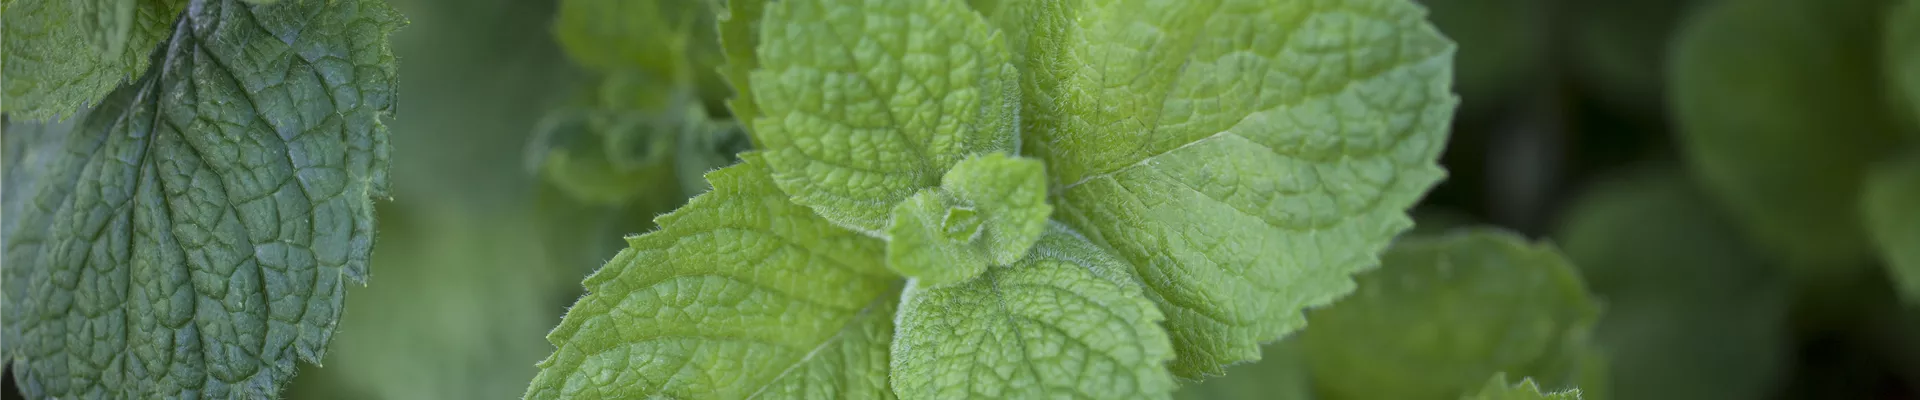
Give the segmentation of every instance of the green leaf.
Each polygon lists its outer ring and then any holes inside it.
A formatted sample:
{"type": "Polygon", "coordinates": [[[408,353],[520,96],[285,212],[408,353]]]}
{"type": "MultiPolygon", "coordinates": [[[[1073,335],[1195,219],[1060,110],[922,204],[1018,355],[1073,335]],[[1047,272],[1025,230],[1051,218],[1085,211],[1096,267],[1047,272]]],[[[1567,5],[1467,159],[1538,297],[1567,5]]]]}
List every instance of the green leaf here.
{"type": "MultiPolygon", "coordinates": [[[[1920,1],[1900,1],[1887,11],[1881,51],[1884,62],[1883,67],[1886,79],[1896,88],[1890,95],[1898,113],[1905,117],[1909,128],[1914,128],[1916,123],[1920,123],[1920,1]]],[[[1908,129],[1909,134],[1920,130],[1908,129]]]]}
{"type": "Polygon", "coordinates": [[[1261,360],[1232,366],[1224,376],[1209,379],[1205,381],[1183,385],[1176,394],[1177,399],[1204,400],[1270,399],[1275,400],[1314,400],[1312,379],[1297,336],[1288,339],[1267,344],[1263,348],[1261,360]]]}
{"type": "Polygon", "coordinates": [[[1165,332],[1158,324],[1162,315],[1143,294],[1125,264],[1063,226],[1053,224],[1028,256],[1013,265],[992,267],[977,279],[947,287],[929,288],[913,282],[905,290],[897,319],[899,326],[891,349],[894,392],[907,399],[1008,398],[1080,398],[1103,399],[1166,398],[1177,385],[1164,364],[1174,357],[1165,332]]]}
{"type": "Polygon", "coordinates": [[[781,194],[758,154],[747,154],[742,163],[707,175],[714,189],[676,211],[656,219],[662,229],[629,239],[630,246],[584,282],[590,292],[573,306],[561,324],[547,338],[559,348],[544,362],[526,397],[531,399],[667,397],[732,399],[757,395],[784,398],[888,398],[887,353],[899,283],[882,265],[882,243],[830,224],[781,194]]]}
{"type": "Polygon", "coordinates": [[[1496,373],[1478,393],[1460,398],[1464,400],[1581,400],[1581,393],[1578,389],[1564,391],[1543,393],[1536,383],[1531,378],[1522,378],[1518,383],[1510,383],[1504,373],[1496,373]]]}
{"type": "Polygon", "coordinates": [[[1682,144],[1694,173],[1700,177],[1711,195],[1726,206],[1755,241],[1804,272],[1832,274],[1859,270],[1871,252],[1857,216],[1861,182],[1868,167],[1891,149],[1900,128],[1885,101],[1877,54],[1884,0],[1757,0],[1716,2],[1705,6],[1683,29],[1673,48],[1671,93],[1682,144]]]}
{"type": "Polygon", "coordinates": [[[1404,212],[1445,174],[1436,164],[1457,99],[1449,92],[1453,45],[1425,22],[1423,8],[1407,0],[1350,0],[1319,2],[1252,0],[1159,2],[1091,1],[1082,9],[1037,0],[997,6],[995,22],[1009,31],[1026,35],[1022,65],[1024,154],[1045,161],[1058,218],[1129,261],[1165,314],[1178,353],[1172,370],[1188,379],[1220,374],[1225,365],[1259,359],[1259,345],[1305,326],[1300,311],[1329,302],[1353,290],[1350,275],[1375,265],[1378,252],[1411,223],[1404,212]]]}
{"type": "Polygon", "coordinates": [[[41,120],[68,116],[85,106],[96,104],[112,90],[146,71],[155,47],[172,32],[172,26],[187,2],[183,0],[14,0],[4,4],[0,19],[0,74],[7,78],[0,81],[0,109],[17,120],[41,120]]]}
{"type": "Polygon", "coordinates": [[[760,37],[760,22],[764,14],[765,0],[725,0],[726,5],[718,18],[718,31],[720,46],[725,62],[718,69],[724,80],[733,89],[733,94],[727,101],[728,107],[735,119],[746,125],[760,116],[754,101],[750,74],[760,66],[755,53],[760,37]]]}
{"type": "Polygon", "coordinates": [[[1905,300],[1910,303],[1920,302],[1920,156],[1906,155],[1877,167],[1868,178],[1862,200],[1863,221],[1868,221],[1870,237],[1877,246],[1905,300]]]}
{"type": "Polygon", "coordinates": [[[5,240],[5,353],[26,396],[34,398],[273,397],[295,369],[295,358],[317,363],[339,319],[346,281],[364,282],[374,233],[372,197],[385,197],[388,133],[380,119],[393,111],[396,63],[386,39],[404,20],[380,0],[296,1],[257,6],[230,0],[196,0],[156,59],[158,63],[135,84],[119,88],[59,137],[63,142],[31,190],[5,192],[10,213],[5,240]]]}
{"type": "Polygon", "coordinates": [[[775,3],[767,10],[757,53],[760,68],[751,73],[753,99],[760,111],[749,128],[762,147],[775,181],[800,204],[808,206],[831,222],[879,237],[894,205],[924,188],[935,187],[949,167],[970,155],[997,152],[1016,153],[1017,75],[1003,39],[961,0],[854,2],[795,0],[775,3]]]}
{"type": "Polygon", "coordinates": [[[1037,161],[995,153],[960,161],[945,175],[941,188],[923,190],[896,206],[888,228],[888,266],[906,276],[919,279],[922,285],[936,287],[972,278],[991,265],[1002,266],[1011,264],[1023,258],[1045,230],[1052,208],[1044,202],[1046,193],[1044,166],[1037,161]]]}
{"type": "Polygon", "coordinates": [[[1544,245],[1531,245],[1515,235],[1485,230],[1465,230],[1444,236],[1403,238],[1384,255],[1381,268],[1359,276],[1359,290],[1329,307],[1309,311],[1310,326],[1300,336],[1321,399],[1452,399],[1471,392],[1490,375],[1501,372],[1540,379],[1553,388],[1571,387],[1582,378],[1591,352],[1587,338],[1600,310],[1566,260],[1555,250],[1544,245]]]}
{"type": "MultiPolygon", "coordinates": [[[[1612,177],[1583,190],[1586,194],[1570,207],[1554,237],[1597,295],[1606,300],[1606,311],[1595,330],[1596,343],[1608,353],[1612,382],[1609,393],[1615,398],[1640,400],[1747,399],[1767,398],[1785,376],[1793,343],[1788,327],[1788,282],[1740,236],[1740,231],[1699,187],[1678,168],[1654,168],[1612,177]]],[[[1585,386],[1589,396],[1605,388],[1585,386]]]]}

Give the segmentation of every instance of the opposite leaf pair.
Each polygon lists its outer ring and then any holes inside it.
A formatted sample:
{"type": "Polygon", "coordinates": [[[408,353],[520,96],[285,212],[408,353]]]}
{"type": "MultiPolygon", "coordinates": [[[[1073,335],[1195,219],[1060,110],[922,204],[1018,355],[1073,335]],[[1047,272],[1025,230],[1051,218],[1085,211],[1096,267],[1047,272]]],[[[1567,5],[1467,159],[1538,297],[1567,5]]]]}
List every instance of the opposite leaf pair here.
{"type": "Polygon", "coordinates": [[[1350,274],[1372,266],[1387,243],[1410,224],[1403,212],[1443,175],[1435,164],[1456,99],[1448,92],[1452,45],[1425,24],[1423,10],[1406,0],[1024,1],[1001,2],[784,0],[770,4],[736,0],[719,28],[729,65],[721,69],[740,94],[729,104],[760,146],[739,164],[707,175],[715,189],[659,220],[661,230],[628,239],[631,246],[585,282],[589,290],[549,338],[557,345],[527,397],[1025,398],[1029,397],[1158,398],[1169,396],[1177,376],[1200,378],[1259,356],[1259,345],[1303,326],[1301,311],[1352,291],[1350,274]]]}

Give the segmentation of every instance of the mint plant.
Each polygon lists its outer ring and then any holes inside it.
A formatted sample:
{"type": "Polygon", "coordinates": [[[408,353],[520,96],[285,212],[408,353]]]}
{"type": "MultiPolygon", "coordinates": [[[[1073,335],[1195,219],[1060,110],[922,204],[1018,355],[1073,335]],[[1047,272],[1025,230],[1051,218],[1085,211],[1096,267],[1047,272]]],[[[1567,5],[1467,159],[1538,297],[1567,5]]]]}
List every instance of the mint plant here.
{"type": "Polygon", "coordinates": [[[373,198],[385,196],[389,138],[381,119],[395,108],[395,63],[386,38],[404,19],[380,0],[284,0],[266,5],[227,0],[156,1],[74,1],[18,0],[4,3],[5,103],[8,149],[29,149],[6,158],[3,299],[0,348],[24,394],[33,398],[263,398],[275,396],[301,360],[319,362],[339,318],[346,283],[365,283],[374,233],[373,198]]]}
{"type": "Polygon", "coordinates": [[[1260,358],[1259,345],[1304,327],[1302,312],[1353,291],[1352,274],[1370,268],[1393,237],[1411,225],[1404,211],[1444,174],[1435,164],[1456,99],[1449,91],[1453,45],[1426,24],[1422,8],[1405,0],[1136,2],[1001,1],[732,1],[718,27],[727,64],[719,69],[737,93],[728,104],[757,147],[736,165],[707,174],[713,190],[657,220],[659,230],[628,238],[629,246],[584,282],[588,290],[549,337],[557,347],[529,388],[527,398],[743,398],[1167,397],[1179,381],[1221,374],[1225,366],[1260,358]]]}

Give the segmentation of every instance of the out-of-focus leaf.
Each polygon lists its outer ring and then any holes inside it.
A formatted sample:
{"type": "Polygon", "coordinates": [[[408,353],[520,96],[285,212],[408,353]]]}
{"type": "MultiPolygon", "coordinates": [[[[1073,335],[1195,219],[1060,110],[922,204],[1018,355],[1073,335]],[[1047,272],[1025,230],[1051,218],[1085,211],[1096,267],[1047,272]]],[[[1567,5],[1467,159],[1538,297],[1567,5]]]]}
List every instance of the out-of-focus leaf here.
{"type": "Polygon", "coordinates": [[[1596,341],[1611,355],[1612,394],[1621,399],[1764,399],[1784,372],[1788,348],[1786,290],[1777,272],[1755,255],[1717,208],[1677,170],[1652,170],[1629,174],[1586,189],[1587,194],[1569,210],[1564,224],[1555,236],[1596,293],[1607,303],[1607,311],[1596,330],[1596,341]]]}
{"type": "Polygon", "coordinates": [[[1672,99],[1688,162],[1715,200],[1725,204],[1737,221],[1764,249],[1776,252],[1787,264],[1814,275],[1844,277],[1866,264],[1869,248],[1857,215],[1858,196],[1865,169],[1892,148],[1899,128],[1884,99],[1877,45],[1886,0],[1748,0],[1717,2],[1701,9],[1680,33],[1670,66],[1673,77],[1672,99]]]}
{"type": "Polygon", "coordinates": [[[1920,302],[1920,156],[1906,155],[1876,167],[1869,177],[1862,199],[1862,212],[1873,240],[1905,300],[1911,303],[1920,302]]]}
{"type": "Polygon", "coordinates": [[[1464,230],[1435,237],[1402,237],[1384,255],[1380,269],[1359,275],[1357,292],[1329,307],[1309,311],[1309,326],[1299,338],[1320,399],[1454,399],[1477,390],[1494,373],[1531,377],[1556,390],[1585,385],[1592,354],[1589,332],[1600,311],[1571,265],[1551,246],[1530,243],[1511,234],[1485,230],[1464,230]]]}
{"type": "Polygon", "coordinates": [[[1509,381],[1504,373],[1496,373],[1479,392],[1460,398],[1464,400],[1578,400],[1582,398],[1578,389],[1552,392],[1543,392],[1531,378],[1522,378],[1517,382],[1509,381]]]}
{"type": "Polygon", "coordinates": [[[1668,46],[1675,34],[1682,18],[1700,2],[1696,0],[1572,0],[1560,2],[1567,5],[1561,10],[1565,22],[1567,65],[1583,84],[1581,89],[1593,92],[1611,107],[1653,114],[1662,111],[1666,78],[1665,69],[1668,46]]]}

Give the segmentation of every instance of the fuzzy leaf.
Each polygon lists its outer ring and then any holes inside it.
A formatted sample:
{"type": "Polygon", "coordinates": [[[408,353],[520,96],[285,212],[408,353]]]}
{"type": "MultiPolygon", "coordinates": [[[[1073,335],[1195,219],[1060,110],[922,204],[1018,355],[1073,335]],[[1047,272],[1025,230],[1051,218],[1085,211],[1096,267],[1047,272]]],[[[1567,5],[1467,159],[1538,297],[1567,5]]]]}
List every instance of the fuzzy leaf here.
{"type": "Polygon", "coordinates": [[[759,154],[746,154],[742,163],[707,174],[714,190],[693,199],[688,205],[657,219],[661,229],[628,239],[631,245],[584,282],[590,293],[578,301],[548,338],[559,349],[541,364],[527,399],[668,397],[697,399],[774,398],[889,398],[887,354],[900,281],[882,266],[882,243],[836,226],[791,201],[774,184],[759,154]]]}
{"type": "Polygon", "coordinates": [[[0,63],[0,109],[17,119],[40,120],[70,116],[82,107],[96,104],[111,91],[146,71],[155,47],[170,35],[181,11],[188,3],[184,0],[13,0],[0,7],[0,63]]]}
{"type": "Polygon", "coordinates": [[[1407,0],[1350,0],[1315,2],[1256,0],[1178,1],[1090,1],[1080,7],[1036,0],[997,5],[995,22],[1010,32],[1024,32],[1028,40],[1022,47],[1024,154],[1045,160],[1058,218],[1129,261],[1165,314],[1179,356],[1173,371],[1190,378],[1221,374],[1225,365],[1258,359],[1260,345],[1305,326],[1301,310],[1335,300],[1353,289],[1350,275],[1373,266],[1389,241],[1411,225],[1405,211],[1445,174],[1436,164],[1457,99],[1449,92],[1454,46],[1427,23],[1422,7],[1407,0]]]}
{"type": "Polygon", "coordinates": [[[749,129],[763,149],[775,181],[799,203],[810,207],[831,222],[879,237],[893,206],[923,188],[935,187],[949,167],[972,154],[1017,151],[1015,128],[1018,99],[1016,75],[1003,39],[961,0],[867,1],[795,0],[772,3],[762,23],[757,57],[760,69],[751,72],[753,100],[760,112],[749,129]]]}
{"type": "Polygon", "coordinates": [[[1005,266],[1023,258],[1045,230],[1052,207],[1046,204],[1044,167],[1037,161],[995,153],[962,161],[945,175],[941,188],[923,190],[896,206],[888,230],[888,266],[904,275],[919,278],[922,285],[934,287],[975,277],[988,265],[1005,266]]]}
{"type": "Polygon", "coordinates": [[[1088,398],[1093,399],[1167,398],[1176,385],[1164,363],[1174,357],[1157,309],[1145,298],[1123,263],[1063,226],[1053,224],[1028,256],[1013,265],[988,268],[978,279],[940,289],[909,285],[903,294],[896,336],[891,350],[895,393],[906,399],[1088,398]]]}
{"type": "Polygon", "coordinates": [[[385,196],[388,137],[381,118],[393,110],[396,64],[386,39],[404,20],[381,0],[296,1],[261,6],[232,0],[196,0],[150,71],[137,83],[119,88],[57,140],[64,140],[31,190],[5,192],[9,213],[5,238],[5,353],[27,397],[88,398],[271,398],[294,372],[296,359],[318,362],[340,316],[345,283],[364,281],[374,234],[373,198],[385,196]]]}

